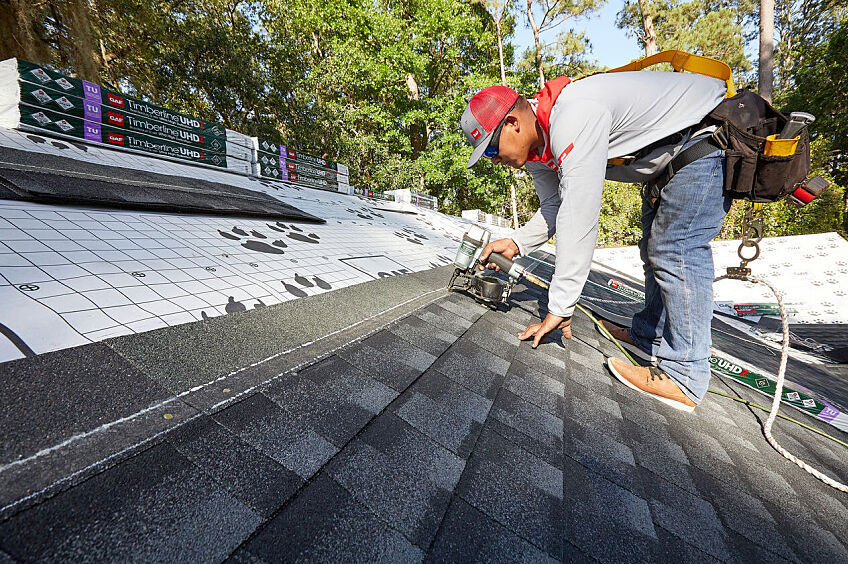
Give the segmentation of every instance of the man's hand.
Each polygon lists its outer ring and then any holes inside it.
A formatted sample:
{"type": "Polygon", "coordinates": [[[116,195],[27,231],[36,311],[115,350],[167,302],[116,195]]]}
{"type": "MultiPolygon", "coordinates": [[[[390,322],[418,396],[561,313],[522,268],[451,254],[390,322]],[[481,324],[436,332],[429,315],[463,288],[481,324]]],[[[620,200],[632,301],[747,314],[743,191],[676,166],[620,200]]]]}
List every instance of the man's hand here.
{"type": "MultiPolygon", "coordinates": [[[[519,254],[519,250],[515,242],[509,238],[505,238],[490,242],[484,249],[480,258],[481,263],[486,264],[486,261],[492,252],[496,252],[501,254],[510,260],[519,254]]],[[[485,266],[490,269],[500,270],[495,264],[490,263],[485,266]]],[[[479,267],[482,271],[483,267],[479,267]]]]}
{"type": "Polygon", "coordinates": [[[526,330],[518,334],[519,340],[525,340],[534,336],[532,348],[536,348],[547,334],[554,330],[561,329],[565,338],[569,339],[572,337],[571,322],[571,317],[564,318],[548,313],[542,323],[530,324],[526,330]]]}

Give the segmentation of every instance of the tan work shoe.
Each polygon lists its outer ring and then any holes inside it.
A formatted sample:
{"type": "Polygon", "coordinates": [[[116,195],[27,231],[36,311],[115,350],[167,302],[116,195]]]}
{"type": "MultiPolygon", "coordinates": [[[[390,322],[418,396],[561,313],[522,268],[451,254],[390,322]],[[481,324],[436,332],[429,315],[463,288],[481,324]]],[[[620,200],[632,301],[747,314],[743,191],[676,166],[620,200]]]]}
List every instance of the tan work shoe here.
{"type": "Polygon", "coordinates": [[[621,359],[610,357],[607,361],[607,365],[615,377],[624,384],[633,389],[649,395],[655,399],[676,409],[688,412],[692,412],[697,405],[681,391],[677,384],[657,367],[647,367],[635,366],[621,359]]]}
{"type": "MultiPolygon", "coordinates": [[[[614,324],[605,320],[599,320],[600,324],[617,340],[621,343],[623,347],[639,358],[656,365],[657,360],[656,356],[652,355],[638,347],[632,340],[629,335],[628,328],[614,324]]],[[[601,335],[606,336],[596,324],[596,328],[601,335]]]]}

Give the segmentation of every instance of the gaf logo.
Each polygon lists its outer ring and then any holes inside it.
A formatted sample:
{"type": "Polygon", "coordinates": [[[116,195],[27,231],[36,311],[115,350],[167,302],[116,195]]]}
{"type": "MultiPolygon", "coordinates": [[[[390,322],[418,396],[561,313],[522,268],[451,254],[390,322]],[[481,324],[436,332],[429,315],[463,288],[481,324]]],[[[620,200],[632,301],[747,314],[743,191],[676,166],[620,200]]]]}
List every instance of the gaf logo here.
{"type": "Polygon", "coordinates": [[[294,150],[288,149],[287,152],[289,158],[296,158],[296,153],[294,150]]]}
{"type": "Polygon", "coordinates": [[[110,123],[120,127],[124,126],[125,117],[121,114],[109,111],[107,113],[107,118],[110,123]]]}
{"type": "Polygon", "coordinates": [[[109,104],[123,109],[125,105],[124,99],[121,97],[109,92],[107,96],[109,104]]]}
{"type": "Polygon", "coordinates": [[[296,168],[294,163],[291,163],[287,162],[286,165],[289,171],[295,171],[296,168]]]}
{"type": "Polygon", "coordinates": [[[124,137],[122,134],[114,133],[109,132],[108,137],[108,142],[112,144],[124,145],[124,137]]]}

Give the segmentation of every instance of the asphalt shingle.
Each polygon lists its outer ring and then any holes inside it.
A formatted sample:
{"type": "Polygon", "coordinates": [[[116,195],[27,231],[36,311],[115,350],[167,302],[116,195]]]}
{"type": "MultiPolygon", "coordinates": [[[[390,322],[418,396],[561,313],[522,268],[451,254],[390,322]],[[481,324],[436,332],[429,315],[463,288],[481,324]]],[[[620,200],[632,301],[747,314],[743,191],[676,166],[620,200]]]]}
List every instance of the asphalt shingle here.
{"type": "Polygon", "coordinates": [[[160,444],[89,480],[0,524],[0,545],[19,560],[42,560],[143,561],[159,560],[202,561],[221,560],[237,548],[261,522],[261,518],[167,444],[160,444]]]}
{"type": "MultiPolygon", "coordinates": [[[[573,340],[550,339],[535,350],[514,335],[546,309],[541,293],[516,287],[513,308],[495,311],[459,294],[450,295],[337,350],[293,373],[283,364],[266,364],[233,394],[232,403],[207,410],[136,455],[0,522],[0,558],[55,559],[83,555],[106,560],[182,559],[242,562],[319,561],[742,562],[848,561],[847,501],[777,455],[761,438],[760,415],[733,401],[709,395],[693,414],[683,414],[620,385],[602,366],[610,347],[579,314],[575,316],[573,340]]],[[[844,474],[845,454],[815,435],[783,423],[775,430],[791,447],[837,475],[844,474]]],[[[156,390],[154,380],[130,365],[128,385],[145,381],[156,390]]],[[[714,377],[712,385],[728,393],[749,393],[714,377]]]]}

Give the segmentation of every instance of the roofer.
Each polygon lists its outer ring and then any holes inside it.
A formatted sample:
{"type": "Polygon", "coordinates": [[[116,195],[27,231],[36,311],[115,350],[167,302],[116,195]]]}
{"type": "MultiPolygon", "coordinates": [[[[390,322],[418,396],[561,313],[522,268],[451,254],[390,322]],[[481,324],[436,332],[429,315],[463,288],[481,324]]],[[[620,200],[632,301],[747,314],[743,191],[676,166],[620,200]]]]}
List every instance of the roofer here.
{"type": "MultiPolygon", "coordinates": [[[[655,184],[673,157],[711,134],[714,129],[702,121],[723,99],[728,89],[723,81],[698,74],[640,71],[593,75],[573,82],[562,76],[546,83],[533,99],[525,99],[509,88],[495,85],[478,92],[470,101],[462,117],[461,126],[473,148],[469,168],[482,157],[515,168],[524,167],[531,175],[541,205],[537,213],[510,238],[493,241],[483,250],[483,260],[494,250],[508,257],[527,255],[557,234],[555,272],[549,288],[548,313],[541,323],[532,324],[518,336],[523,340],[533,338],[534,349],[546,334],[560,328],[566,338],[571,338],[571,315],[586,282],[596,242],[604,179],[655,184]]],[[[604,322],[613,335],[642,358],[656,363],[656,367],[639,367],[617,358],[608,359],[609,369],[621,382],[676,408],[691,412],[708,389],[714,268],[709,242],[718,234],[732,200],[723,193],[724,151],[710,145],[705,155],[679,169],[660,191],[644,190],[642,208],[642,238],[638,245],[644,266],[646,305],[634,318],[630,330],[604,322]]]]}

